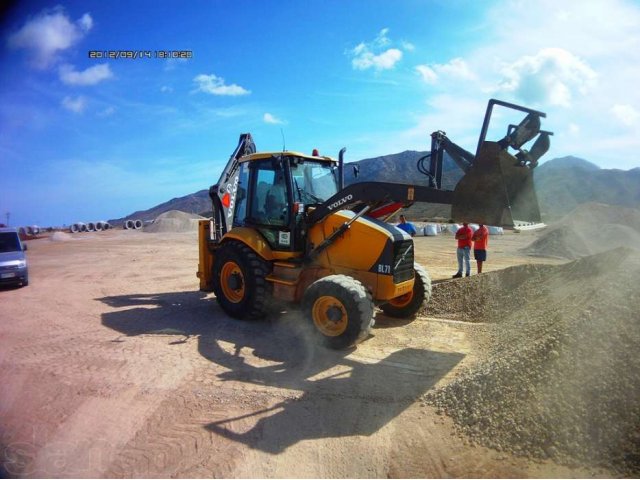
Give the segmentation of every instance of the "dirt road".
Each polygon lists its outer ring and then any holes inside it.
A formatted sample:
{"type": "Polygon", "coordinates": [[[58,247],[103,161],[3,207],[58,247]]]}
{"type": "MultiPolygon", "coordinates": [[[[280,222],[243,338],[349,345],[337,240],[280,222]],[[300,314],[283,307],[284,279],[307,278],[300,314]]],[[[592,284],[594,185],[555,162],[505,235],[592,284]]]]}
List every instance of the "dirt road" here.
{"type": "MultiPolygon", "coordinates": [[[[334,352],[313,345],[304,321],[293,311],[266,322],[237,322],[223,315],[212,296],[198,292],[196,234],[155,234],[136,231],[110,231],[29,242],[30,287],[0,290],[0,462],[3,475],[25,477],[583,477],[590,473],[549,463],[537,463],[474,445],[454,433],[450,420],[418,400],[426,392],[449,381],[477,358],[468,339],[478,325],[432,317],[396,322],[378,314],[372,337],[351,351],[334,352]]],[[[447,279],[455,270],[455,246],[451,236],[416,238],[417,260],[428,268],[435,281],[447,279]]],[[[511,234],[492,238],[486,272],[512,265],[543,260],[520,255],[517,250],[531,242],[535,233],[511,234]]]]}

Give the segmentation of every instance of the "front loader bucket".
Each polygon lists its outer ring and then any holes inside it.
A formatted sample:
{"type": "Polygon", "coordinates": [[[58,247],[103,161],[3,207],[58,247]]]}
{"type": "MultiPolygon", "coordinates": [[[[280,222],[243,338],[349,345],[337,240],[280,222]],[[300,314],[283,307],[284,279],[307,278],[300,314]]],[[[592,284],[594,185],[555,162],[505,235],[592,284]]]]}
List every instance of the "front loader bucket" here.
{"type": "Polygon", "coordinates": [[[526,166],[521,166],[516,158],[500,147],[499,143],[486,141],[482,146],[471,167],[458,183],[454,190],[451,216],[455,222],[479,223],[487,225],[512,227],[521,223],[541,223],[539,207],[533,184],[533,170],[526,166]]]}

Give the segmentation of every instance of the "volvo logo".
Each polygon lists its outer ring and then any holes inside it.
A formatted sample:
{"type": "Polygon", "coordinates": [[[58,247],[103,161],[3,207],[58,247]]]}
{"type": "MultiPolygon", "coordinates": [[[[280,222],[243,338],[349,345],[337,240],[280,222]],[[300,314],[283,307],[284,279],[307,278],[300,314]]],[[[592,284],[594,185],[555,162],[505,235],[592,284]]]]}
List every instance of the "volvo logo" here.
{"type": "Polygon", "coordinates": [[[327,207],[330,211],[331,211],[353,199],[353,196],[354,195],[350,194],[338,200],[327,207]]]}

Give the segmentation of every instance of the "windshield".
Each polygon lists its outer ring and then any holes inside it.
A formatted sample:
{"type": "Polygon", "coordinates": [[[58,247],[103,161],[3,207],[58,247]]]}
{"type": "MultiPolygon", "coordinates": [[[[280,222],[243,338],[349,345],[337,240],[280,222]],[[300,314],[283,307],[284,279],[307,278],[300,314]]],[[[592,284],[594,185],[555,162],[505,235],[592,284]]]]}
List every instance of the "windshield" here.
{"type": "Polygon", "coordinates": [[[306,160],[302,163],[294,164],[290,165],[293,178],[294,197],[297,201],[308,204],[311,203],[322,203],[332,196],[337,192],[337,181],[335,173],[335,168],[329,162],[315,162],[310,160],[306,160]]]}
{"type": "Polygon", "coordinates": [[[19,240],[17,233],[13,232],[0,232],[0,253],[22,251],[19,240]]]}

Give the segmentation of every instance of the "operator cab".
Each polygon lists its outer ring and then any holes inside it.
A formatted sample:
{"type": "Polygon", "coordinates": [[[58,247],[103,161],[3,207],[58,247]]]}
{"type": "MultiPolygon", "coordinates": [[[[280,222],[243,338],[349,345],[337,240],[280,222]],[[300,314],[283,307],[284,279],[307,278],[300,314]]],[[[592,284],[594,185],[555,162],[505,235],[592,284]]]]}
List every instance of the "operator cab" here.
{"type": "Polygon", "coordinates": [[[233,220],[233,227],[250,226],[258,229],[265,238],[273,250],[288,251],[302,251],[304,246],[301,234],[304,228],[303,215],[310,206],[322,203],[338,192],[339,180],[337,162],[330,157],[310,156],[294,152],[286,152],[274,153],[255,153],[239,158],[239,171],[238,190],[233,220]]]}

